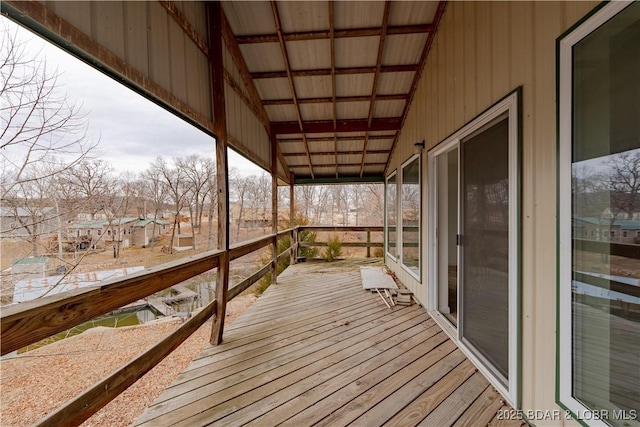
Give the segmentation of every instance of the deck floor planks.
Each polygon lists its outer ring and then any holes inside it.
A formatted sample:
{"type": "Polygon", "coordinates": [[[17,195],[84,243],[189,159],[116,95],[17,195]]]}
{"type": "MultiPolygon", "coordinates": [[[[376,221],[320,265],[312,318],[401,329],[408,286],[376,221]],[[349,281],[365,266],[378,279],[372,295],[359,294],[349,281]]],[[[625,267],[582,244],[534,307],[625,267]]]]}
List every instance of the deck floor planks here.
{"type": "Polygon", "coordinates": [[[486,426],[495,417],[496,413],[504,404],[502,398],[496,390],[490,384],[484,391],[460,417],[456,421],[454,425],[456,427],[462,427],[476,424],[486,426]]]}
{"type": "Polygon", "coordinates": [[[245,346],[249,344],[254,345],[263,341],[280,339],[284,336],[293,336],[317,328],[329,327],[338,321],[342,322],[348,320],[350,320],[364,311],[372,312],[373,310],[377,310],[382,313],[386,307],[382,307],[375,301],[367,301],[350,304],[345,302],[343,306],[337,307],[327,313],[326,309],[322,315],[314,316],[315,312],[309,312],[310,317],[305,323],[304,318],[297,322],[287,323],[282,319],[282,325],[277,327],[272,327],[259,333],[240,337],[239,336],[234,339],[225,340],[223,348],[217,348],[217,351],[213,351],[207,348],[195,360],[211,358],[209,357],[229,352],[237,348],[245,346]]]}
{"type": "Polygon", "coordinates": [[[437,426],[450,426],[454,424],[455,420],[461,416],[465,411],[483,392],[489,384],[487,380],[483,377],[481,373],[477,372],[460,386],[454,390],[451,394],[422,420],[418,425],[422,427],[437,426]]]}
{"type": "MultiPolygon", "coordinates": [[[[333,328],[338,324],[342,324],[347,321],[352,322],[362,313],[377,309],[384,310],[375,303],[369,302],[365,304],[356,304],[350,307],[346,307],[342,310],[329,313],[306,325],[287,326],[280,328],[274,328],[262,334],[257,334],[242,340],[236,340],[229,344],[225,350],[214,353],[216,356],[216,362],[239,355],[246,351],[252,351],[259,348],[264,349],[271,347],[275,348],[310,337],[316,334],[333,328]]],[[[188,368],[191,370],[207,364],[211,364],[211,358],[212,354],[204,354],[193,360],[195,362],[188,368]]]]}
{"type": "Polygon", "coordinates": [[[134,424],[147,426],[252,425],[259,426],[282,425],[376,425],[389,424],[416,425],[422,421],[442,425],[460,425],[496,423],[496,410],[507,408],[500,396],[419,306],[386,308],[377,295],[363,290],[358,265],[304,263],[291,267],[241,316],[225,330],[224,341],[220,346],[207,348],[134,424]]]}
{"type": "MultiPolygon", "coordinates": [[[[336,353],[325,360],[316,362],[317,366],[311,366],[305,367],[305,372],[295,372],[293,380],[283,377],[277,381],[286,380],[279,384],[268,384],[268,391],[275,391],[267,397],[256,401],[240,410],[212,425],[242,425],[248,423],[256,418],[257,411],[265,411],[269,414],[275,409],[280,407],[285,403],[297,399],[300,394],[309,390],[332,379],[341,379],[351,369],[365,372],[368,366],[377,364],[386,350],[392,350],[393,356],[397,356],[398,346],[407,342],[421,329],[417,326],[401,332],[394,331],[389,334],[378,334],[375,340],[345,349],[342,354],[336,353]]],[[[261,417],[257,424],[264,425],[274,425],[268,422],[262,423],[261,417]]]]}
{"type": "MultiPolygon", "coordinates": [[[[363,369],[355,367],[349,372],[317,386],[313,389],[306,391],[297,398],[268,413],[255,423],[257,427],[263,419],[267,425],[274,425],[284,422],[285,425],[311,425],[318,422],[350,400],[366,391],[374,385],[401,370],[406,368],[427,352],[447,341],[446,335],[440,331],[437,332],[406,351],[401,345],[396,349],[389,360],[383,358],[384,364],[372,365],[363,369]]],[[[435,325],[433,329],[439,329],[435,325]]]]}
{"type": "MultiPolygon", "coordinates": [[[[441,345],[432,350],[427,352],[421,357],[403,369],[392,373],[382,381],[378,382],[363,392],[359,389],[358,384],[348,386],[357,389],[353,393],[361,393],[349,401],[342,402],[340,406],[336,405],[336,409],[327,414],[328,415],[315,425],[319,426],[348,426],[361,416],[369,411],[375,411],[369,414],[371,419],[376,417],[375,412],[380,412],[383,417],[388,407],[378,406],[397,391],[417,377],[424,381],[430,376],[439,378],[459,364],[464,360],[464,356],[451,341],[447,340],[441,345]]],[[[339,403],[340,394],[334,402],[339,403]]],[[[285,424],[296,425],[288,422],[285,424]]]]}
{"type": "Polygon", "coordinates": [[[417,425],[446,398],[472,376],[478,371],[475,367],[467,358],[464,361],[449,372],[430,387],[423,388],[421,394],[408,402],[404,408],[398,412],[389,420],[383,425],[388,426],[398,426],[417,425]],[[436,383],[439,387],[433,387],[436,383]]]}
{"type": "MultiPolygon", "coordinates": [[[[373,326],[365,324],[339,334],[335,340],[324,340],[310,346],[302,346],[297,350],[267,361],[260,359],[251,362],[249,367],[240,366],[233,375],[214,382],[210,382],[194,390],[191,384],[187,384],[176,394],[190,402],[187,406],[175,408],[172,404],[157,408],[163,412],[171,411],[171,424],[175,425],[185,413],[216,412],[212,417],[218,417],[224,412],[222,408],[239,409],[237,401],[227,402],[236,396],[246,394],[258,398],[266,389],[253,390],[262,385],[286,384],[291,378],[281,381],[279,380],[291,372],[302,379],[306,375],[314,373],[314,369],[319,369],[341,360],[340,357],[347,357],[355,351],[361,350],[371,345],[374,340],[393,335],[407,328],[407,322],[417,317],[422,321],[428,319],[428,315],[420,310],[405,310],[396,312],[385,321],[373,326]],[[213,411],[210,407],[213,398],[222,403],[213,411]]],[[[198,426],[198,420],[191,420],[190,422],[198,426]]]]}
{"type": "MultiPolygon", "coordinates": [[[[196,388],[202,385],[209,385],[214,382],[235,374],[247,377],[251,374],[259,374],[264,370],[304,357],[313,357],[314,352],[318,352],[334,344],[344,343],[346,339],[352,336],[360,336],[362,332],[371,327],[371,322],[377,322],[379,326],[388,321],[387,327],[398,317],[398,312],[392,313],[388,310],[383,318],[378,312],[366,316],[349,323],[351,329],[343,330],[344,326],[341,324],[335,325],[330,329],[299,341],[291,343],[287,346],[275,346],[267,352],[263,352],[259,349],[245,352],[238,363],[224,362],[221,368],[213,371],[206,366],[199,367],[197,372],[191,370],[184,373],[188,378],[183,377],[167,390],[165,394],[174,395],[181,393],[173,391],[177,387],[185,388],[180,384],[191,381],[187,388],[196,388]]],[[[418,310],[412,310],[408,318],[406,313],[399,321],[417,316],[425,316],[418,310]]]]}

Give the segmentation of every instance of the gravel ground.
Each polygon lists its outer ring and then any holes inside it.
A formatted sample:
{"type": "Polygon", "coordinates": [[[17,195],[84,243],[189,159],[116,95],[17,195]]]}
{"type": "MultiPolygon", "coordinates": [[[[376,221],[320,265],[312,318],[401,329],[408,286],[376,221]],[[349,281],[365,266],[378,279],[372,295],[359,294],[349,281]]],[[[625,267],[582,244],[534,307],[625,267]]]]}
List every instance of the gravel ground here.
{"type": "MultiPolygon", "coordinates": [[[[95,328],[76,336],[46,346],[11,359],[0,361],[0,426],[22,426],[31,424],[106,376],[161,339],[180,325],[182,320],[166,320],[155,323],[125,328],[95,328]]],[[[85,426],[128,426],[160,395],[203,349],[207,345],[211,328],[210,320],[151,371],[83,424],[85,426]]],[[[230,323],[255,301],[255,297],[251,294],[238,297],[228,304],[226,323],[230,323]]]]}

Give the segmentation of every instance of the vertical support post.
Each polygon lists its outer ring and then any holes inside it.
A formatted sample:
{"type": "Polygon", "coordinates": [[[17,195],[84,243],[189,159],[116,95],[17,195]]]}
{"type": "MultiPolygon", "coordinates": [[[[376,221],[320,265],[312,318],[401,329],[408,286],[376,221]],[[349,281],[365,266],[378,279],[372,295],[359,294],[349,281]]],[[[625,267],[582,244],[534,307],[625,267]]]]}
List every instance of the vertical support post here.
{"type": "Polygon", "coordinates": [[[216,168],[218,205],[217,209],[218,217],[218,227],[217,231],[218,249],[223,251],[219,261],[216,282],[216,291],[217,308],[212,330],[210,342],[216,345],[222,342],[226,311],[227,295],[229,280],[229,236],[228,203],[229,196],[228,185],[226,110],[224,91],[224,76],[222,26],[222,11],[220,2],[206,2],[209,36],[209,61],[211,80],[212,106],[214,121],[214,131],[216,138],[216,168]]]}
{"type": "Polygon", "coordinates": [[[278,254],[277,249],[278,215],[278,196],[277,173],[277,163],[278,159],[277,154],[277,139],[275,135],[271,133],[270,137],[271,151],[271,167],[272,189],[272,221],[273,245],[272,254],[273,252],[272,269],[272,277],[271,284],[277,284],[277,260],[278,254]]]}
{"type": "Polygon", "coordinates": [[[295,206],[294,183],[294,176],[291,172],[290,179],[289,193],[290,205],[290,228],[292,229],[290,239],[290,265],[294,265],[297,260],[297,233],[295,229],[295,206]]]}
{"type": "Polygon", "coordinates": [[[371,245],[370,247],[371,241],[371,232],[369,229],[367,232],[367,253],[366,257],[369,258],[371,257],[371,245]]]}

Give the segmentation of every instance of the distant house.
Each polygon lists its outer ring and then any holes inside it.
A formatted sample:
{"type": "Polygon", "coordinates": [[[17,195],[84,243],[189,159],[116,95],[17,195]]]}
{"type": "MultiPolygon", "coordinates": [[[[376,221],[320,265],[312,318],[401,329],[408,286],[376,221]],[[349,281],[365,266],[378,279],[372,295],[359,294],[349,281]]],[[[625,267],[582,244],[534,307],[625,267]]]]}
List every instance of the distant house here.
{"type": "Polygon", "coordinates": [[[69,226],[69,237],[82,240],[78,249],[84,249],[91,248],[96,249],[103,248],[107,245],[115,241],[120,242],[120,248],[126,248],[132,246],[145,246],[149,244],[161,234],[167,231],[169,223],[163,220],[144,219],[133,217],[126,217],[109,220],[99,220],[79,222],[69,226]],[[88,245],[84,242],[89,242],[88,245]]]}
{"type": "Polygon", "coordinates": [[[574,238],[634,244],[640,244],[640,220],[624,219],[616,219],[612,221],[610,218],[586,217],[578,217],[573,219],[573,234],[574,238]]]}
{"type": "Polygon", "coordinates": [[[169,229],[169,223],[163,220],[143,219],[138,219],[131,227],[132,232],[131,243],[132,246],[145,246],[149,244],[161,234],[166,233],[169,229]],[[156,225],[154,226],[154,221],[156,225]]]}
{"type": "MultiPolygon", "coordinates": [[[[272,212],[271,208],[256,208],[244,206],[237,202],[230,210],[229,214],[230,218],[230,224],[237,226],[239,222],[240,228],[264,228],[271,227],[272,223],[272,212]]],[[[288,209],[278,209],[278,221],[279,223],[288,219],[288,209]]]]}
{"type": "Polygon", "coordinates": [[[2,207],[0,210],[0,232],[3,237],[9,237],[26,238],[32,235],[34,224],[36,224],[38,234],[42,236],[54,233],[57,226],[55,218],[55,212],[53,208],[49,207],[34,209],[29,209],[22,207],[2,207]]]}

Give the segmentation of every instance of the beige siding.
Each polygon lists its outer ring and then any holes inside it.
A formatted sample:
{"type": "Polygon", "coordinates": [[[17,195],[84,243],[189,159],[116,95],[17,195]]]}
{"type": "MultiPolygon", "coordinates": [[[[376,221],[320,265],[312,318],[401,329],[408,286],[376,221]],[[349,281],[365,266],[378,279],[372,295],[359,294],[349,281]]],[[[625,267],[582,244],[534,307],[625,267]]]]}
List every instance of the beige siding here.
{"type": "MultiPolygon", "coordinates": [[[[76,53],[81,53],[85,59],[98,63],[123,77],[137,87],[212,131],[212,116],[210,94],[209,66],[205,55],[159,2],[128,2],[124,1],[92,2],[43,1],[46,10],[39,3],[18,5],[19,8],[26,7],[29,14],[50,30],[69,41],[76,53]]],[[[191,2],[180,6],[189,11],[188,18],[195,20],[189,23],[204,41],[207,36],[202,34],[202,19],[205,15],[204,4],[191,2]]]]}
{"type": "MultiPolygon", "coordinates": [[[[233,60],[229,51],[225,45],[223,58],[226,74],[225,93],[227,121],[227,130],[229,137],[229,145],[254,162],[270,172],[271,156],[269,136],[263,124],[257,116],[255,111],[250,108],[250,98],[249,91],[244,84],[240,73],[233,60]]],[[[280,164],[278,170],[281,177],[286,176],[280,164]]]]}
{"type": "MultiPolygon", "coordinates": [[[[522,86],[523,167],[522,216],[522,397],[523,409],[558,409],[555,403],[555,338],[556,256],[555,213],[556,163],[555,40],[568,28],[590,11],[598,3],[582,2],[449,2],[389,167],[388,174],[412,155],[413,143],[425,138],[428,149],[433,147],[491,105],[516,88],[522,86]]],[[[426,269],[423,267],[423,284],[419,284],[390,260],[389,265],[426,306],[426,269]]],[[[427,194],[425,185],[423,195],[423,241],[426,241],[427,194]]],[[[426,162],[427,156],[423,154],[423,177],[427,186],[426,162]]],[[[428,250],[423,246],[423,265],[427,264],[428,250]]]]}

